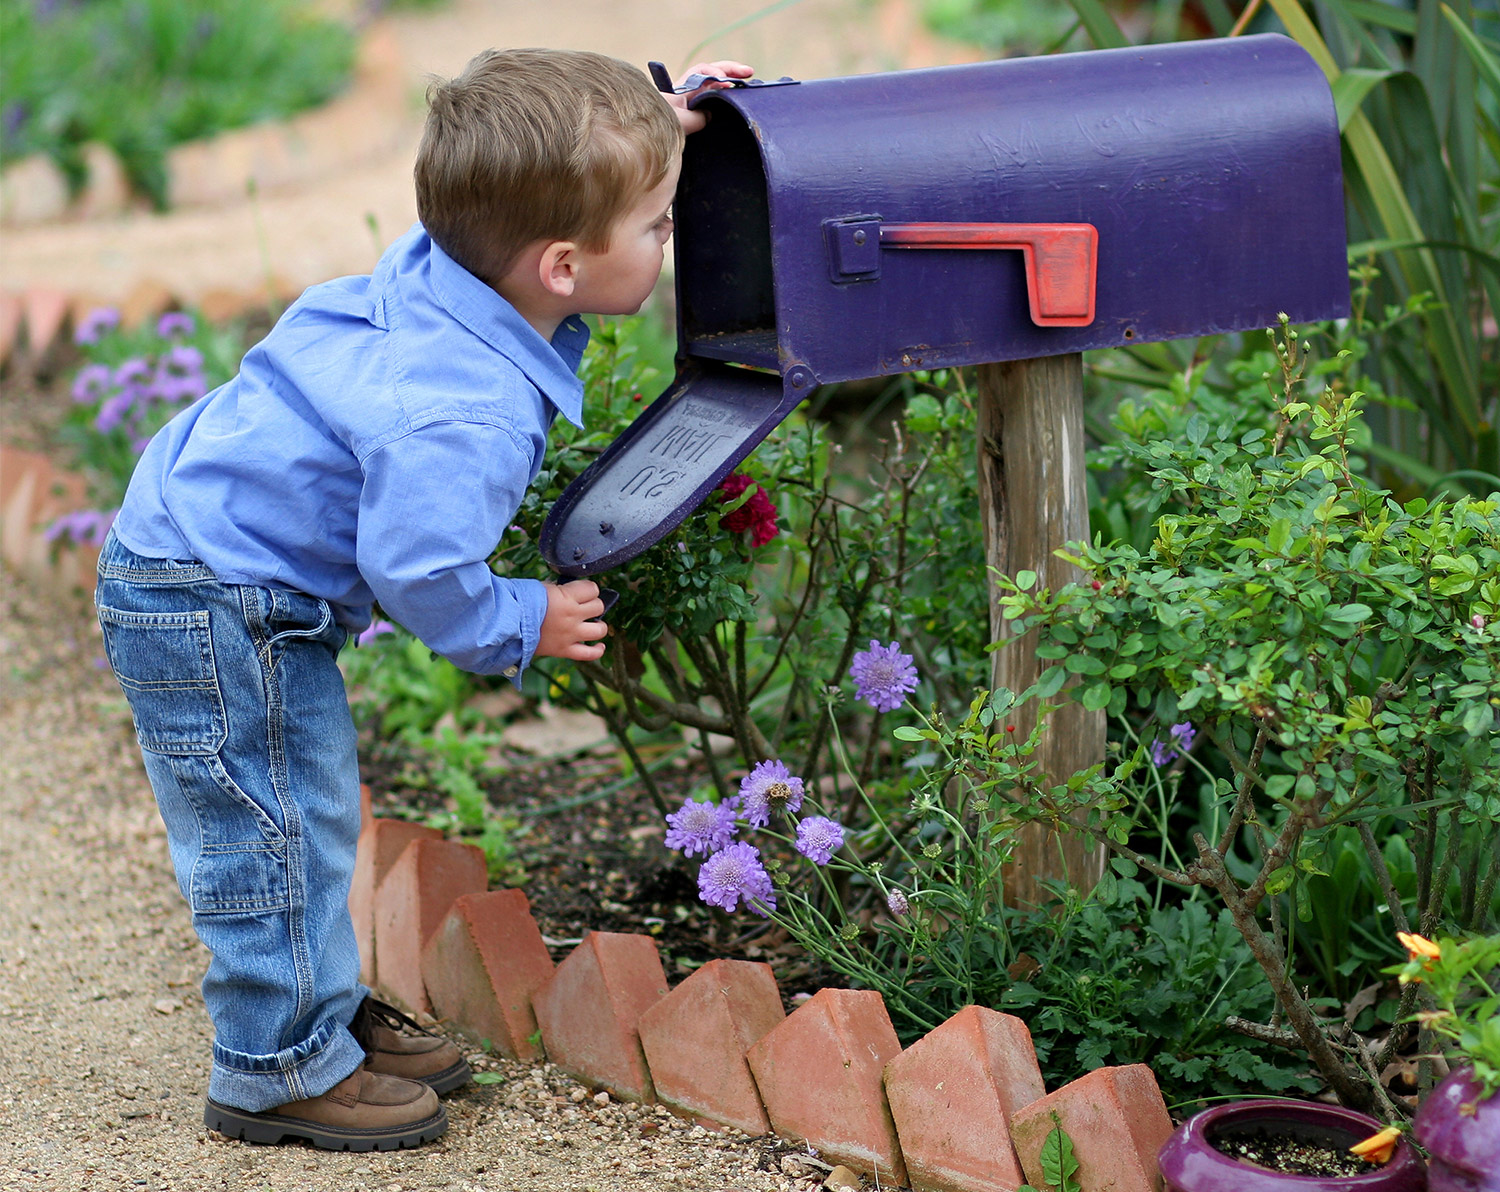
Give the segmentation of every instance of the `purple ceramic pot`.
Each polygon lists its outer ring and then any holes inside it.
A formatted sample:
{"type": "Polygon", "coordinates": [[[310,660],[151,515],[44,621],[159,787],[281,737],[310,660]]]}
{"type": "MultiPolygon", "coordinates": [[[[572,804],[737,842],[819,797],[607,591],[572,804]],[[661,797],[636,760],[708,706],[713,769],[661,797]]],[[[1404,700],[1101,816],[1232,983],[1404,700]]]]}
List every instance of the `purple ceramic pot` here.
{"type": "Polygon", "coordinates": [[[1197,1113],[1175,1132],[1159,1152],[1158,1162],[1167,1192],[1422,1192],[1425,1186],[1424,1165],[1407,1139],[1402,1136],[1390,1161],[1355,1176],[1330,1178],[1284,1174],[1234,1159],[1214,1148],[1213,1139],[1261,1132],[1283,1134],[1344,1149],[1378,1132],[1384,1124],[1351,1109],[1309,1102],[1267,1099],[1226,1104],[1197,1113]]]}
{"type": "Polygon", "coordinates": [[[1419,1108],[1414,1125],[1415,1137],[1429,1153],[1429,1187],[1432,1192],[1500,1192],[1500,1092],[1479,1101],[1480,1087],[1469,1068],[1456,1069],[1437,1085],[1419,1108]]]}

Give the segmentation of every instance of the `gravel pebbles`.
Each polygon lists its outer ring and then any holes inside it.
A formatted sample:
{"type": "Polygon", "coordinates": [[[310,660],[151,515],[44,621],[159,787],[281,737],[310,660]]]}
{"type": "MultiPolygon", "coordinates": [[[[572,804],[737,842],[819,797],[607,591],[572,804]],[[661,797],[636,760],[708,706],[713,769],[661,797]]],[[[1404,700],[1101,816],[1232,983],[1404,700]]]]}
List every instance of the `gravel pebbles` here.
{"type": "Polygon", "coordinates": [[[201,1119],[211,1035],[197,986],[207,962],[177,890],[162,830],[130,729],[128,709],[106,669],[87,600],[43,592],[6,569],[0,572],[0,888],[8,902],[0,916],[0,1189],[99,1190],[306,1192],[640,1192],[687,1189],[709,1192],[810,1192],[824,1181],[829,1166],[783,1142],[705,1130],[654,1108],[620,1103],[579,1085],[548,1064],[538,1067],[470,1054],[482,1081],[446,1098],[451,1131],[436,1144],[397,1153],[334,1154],[297,1145],[258,1148],[205,1131],[201,1119]]]}

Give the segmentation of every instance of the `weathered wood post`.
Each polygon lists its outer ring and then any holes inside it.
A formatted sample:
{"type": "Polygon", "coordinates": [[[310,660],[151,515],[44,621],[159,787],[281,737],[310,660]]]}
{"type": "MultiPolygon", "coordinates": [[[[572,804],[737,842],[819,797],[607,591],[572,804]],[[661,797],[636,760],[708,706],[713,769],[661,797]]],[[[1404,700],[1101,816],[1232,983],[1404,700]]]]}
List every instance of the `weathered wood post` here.
{"type": "MultiPolygon", "coordinates": [[[[1089,538],[1085,473],[1081,353],[981,365],[978,371],[978,411],[979,491],[987,564],[991,639],[1008,643],[992,655],[991,686],[1019,693],[1034,682],[1039,672],[1033,633],[1015,642],[1014,624],[1002,618],[993,571],[1012,576],[1022,569],[1037,573],[1039,588],[1057,589],[1077,577],[1077,569],[1052,554],[1062,543],[1089,538]]],[[[1051,879],[1064,880],[1085,891],[1103,874],[1105,850],[1087,847],[1082,833],[1056,831],[1035,822],[1021,827],[1015,854],[1005,873],[1007,897],[1013,904],[1044,905],[1049,895],[1040,882],[1051,879]]],[[[1076,771],[1103,759],[1106,740],[1105,715],[1070,702],[1051,715],[1036,756],[1046,780],[1060,782],[1076,771]]],[[[1019,738],[1029,734],[1035,723],[1035,703],[1016,710],[1010,719],[1019,738]]]]}

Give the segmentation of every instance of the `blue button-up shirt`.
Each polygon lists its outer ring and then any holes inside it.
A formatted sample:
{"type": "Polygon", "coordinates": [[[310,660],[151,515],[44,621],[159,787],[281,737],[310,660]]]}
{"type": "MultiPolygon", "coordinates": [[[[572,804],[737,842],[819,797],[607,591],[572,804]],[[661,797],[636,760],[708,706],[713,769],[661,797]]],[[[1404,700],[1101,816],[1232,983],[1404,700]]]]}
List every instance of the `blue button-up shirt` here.
{"type": "Polygon", "coordinates": [[[114,531],[128,548],[147,557],[199,558],[224,582],[293,589],[329,600],[343,625],[356,632],[369,624],[372,600],[437,652],[468,671],[516,675],[534,655],[547,602],[541,581],[498,578],[486,563],[541,466],[548,428],[556,412],[581,425],[582,387],[576,374],[589,332],[578,316],[565,320],[549,343],[502,297],[447,256],[417,225],[386,251],[372,275],[338,279],[309,289],[244,359],[238,376],[196,402],[153,437],[135,471],[114,531]]]}

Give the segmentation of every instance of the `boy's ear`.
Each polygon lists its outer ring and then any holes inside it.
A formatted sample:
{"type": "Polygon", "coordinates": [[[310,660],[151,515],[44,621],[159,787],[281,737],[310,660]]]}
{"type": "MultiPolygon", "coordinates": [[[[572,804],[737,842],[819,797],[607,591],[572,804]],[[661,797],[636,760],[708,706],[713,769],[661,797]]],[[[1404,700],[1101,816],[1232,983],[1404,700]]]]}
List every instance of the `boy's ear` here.
{"type": "Polygon", "coordinates": [[[578,280],[579,252],[576,243],[568,241],[555,241],[546,245],[541,254],[538,264],[538,277],[545,291],[559,297],[572,296],[578,280]]]}

